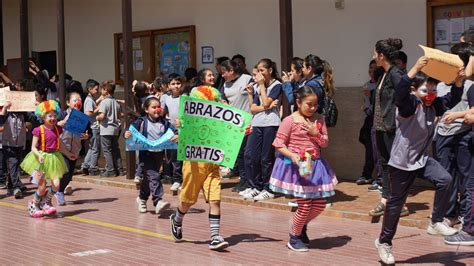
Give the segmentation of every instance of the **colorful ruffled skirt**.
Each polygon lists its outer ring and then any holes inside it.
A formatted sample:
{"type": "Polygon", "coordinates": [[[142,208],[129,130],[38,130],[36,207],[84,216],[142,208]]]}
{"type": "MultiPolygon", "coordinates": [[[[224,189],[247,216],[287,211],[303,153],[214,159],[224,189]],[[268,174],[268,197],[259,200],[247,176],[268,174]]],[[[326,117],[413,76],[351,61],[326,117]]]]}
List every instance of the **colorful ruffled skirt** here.
{"type": "Polygon", "coordinates": [[[270,189],[275,192],[301,198],[326,198],[334,195],[335,186],[338,182],[335,173],[327,162],[327,161],[321,158],[312,161],[312,170],[311,175],[305,178],[300,176],[298,165],[293,164],[289,158],[279,155],[276,160],[273,169],[270,181],[270,189]]]}
{"type": "Polygon", "coordinates": [[[54,152],[50,153],[39,151],[39,152],[45,159],[43,164],[40,164],[38,159],[33,152],[28,153],[25,157],[20,166],[24,171],[31,176],[34,170],[39,170],[45,173],[45,179],[53,180],[62,178],[63,175],[68,172],[68,168],[63,156],[60,152],[54,152]]]}

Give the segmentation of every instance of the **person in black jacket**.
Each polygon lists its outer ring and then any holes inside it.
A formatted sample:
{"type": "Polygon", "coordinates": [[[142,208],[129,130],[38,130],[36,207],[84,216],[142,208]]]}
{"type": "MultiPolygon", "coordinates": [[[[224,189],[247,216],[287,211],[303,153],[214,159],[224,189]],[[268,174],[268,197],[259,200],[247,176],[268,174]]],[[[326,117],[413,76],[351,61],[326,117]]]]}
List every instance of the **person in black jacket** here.
{"type": "MultiPolygon", "coordinates": [[[[374,121],[373,126],[375,130],[376,143],[379,161],[382,167],[382,200],[368,214],[372,216],[380,216],[384,213],[386,201],[388,197],[388,179],[389,181],[388,163],[392,146],[395,136],[395,131],[396,127],[395,120],[395,89],[404,73],[393,64],[398,52],[403,47],[402,40],[389,38],[390,39],[380,40],[376,43],[373,54],[373,58],[378,66],[384,68],[384,73],[377,85],[374,95],[375,97],[373,110],[374,112],[374,121]]],[[[402,210],[402,216],[408,215],[408,210],[405,206],[402,210]]]]}

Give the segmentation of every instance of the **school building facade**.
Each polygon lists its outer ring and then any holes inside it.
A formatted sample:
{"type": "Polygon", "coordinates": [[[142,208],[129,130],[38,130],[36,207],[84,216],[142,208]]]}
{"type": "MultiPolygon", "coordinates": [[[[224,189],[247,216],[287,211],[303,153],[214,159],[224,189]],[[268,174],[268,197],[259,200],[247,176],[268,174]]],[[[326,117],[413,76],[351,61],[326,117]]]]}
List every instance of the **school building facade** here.
{"type": "MultiPolygon", "coordinates": [[[[310,53],[315,54],[331,63],[334,69],[334,78],[337,89],[335,98],[339,111],[338,126],[329,130],[330,146],[323,153],[340,177],[354,179],[361,174],[364,159],[363,147],[358,141],[359,130],[363,123],[364,115],[361,108],[363,99],[361,86],[368,78],[368,64],[371,59],[375,41],[390,37],[402,38],[410,67],[422,53],[417,44],[427,45],[427,0],[292,0],[292,23],[293,55],[303,57],[310,53]]],[[[267,57],[277,62],[280,69],[280,13],[278,0],[132,0],[132,31],[138,31],[169,28],[191,25],[195,25],[196,68],[208,67],[214,69],[214,64],[202,64],[202,47],[211,46],[214,52],[214,57],[229,56],[239,53],[246,57],[249,70],[261,58],[267,57]]],[[[65,49],[66,71],[79,81],[84,82],[91,77],[99,81],[116,78],[114,34],[122,32],[122,0],[64,0],[65,49]]],[[[28,38],[30,51],[46,51],[57,50],[58,45],[57,22],[57,0],[28,0],[28,38]]],[[[4,60],[21,57],[20,40],[20,0],[2,0],[4,60]]]]}

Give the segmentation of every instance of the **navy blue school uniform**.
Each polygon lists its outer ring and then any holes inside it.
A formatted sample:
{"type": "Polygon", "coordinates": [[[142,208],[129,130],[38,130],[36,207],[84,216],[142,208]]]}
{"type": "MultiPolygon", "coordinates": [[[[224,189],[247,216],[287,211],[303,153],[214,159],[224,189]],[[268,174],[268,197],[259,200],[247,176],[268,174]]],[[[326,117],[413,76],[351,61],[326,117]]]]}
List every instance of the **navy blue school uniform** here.
{"type": "Polygon", "coordinates": [[[303,85],[311,87],[317,96],[318,98],[317,113],[321,114],[323,110],[324,106],[325,90],[323,83],[323,81],[321,75],[316,75],[311,78],[311,79],[303,81],[303,85]]]}
{"type": "MultiPolygon", "coordinates": [[[[465,206],[465,211],[466,209],[462,230],[474,237],[474,206],[473,202],[474,192],[474,124],[473,124],[469,133],[471,138],[470,139],[470,147],[469,145],[471,159],[470,170],[469,176],[466,181],[465,190],[465,199],[466,197],[465,206]]],[[[468,101],[470,109],[474,108],[474,86],[473,84],[468,92],[468,101]]]]}
{"type": "Polygon", "coordinates": [[[429,156],[429,147],[433,138],[436,125],[435,120],[457,104],[461,99],[463,89],[452,85],[451,92],[442,97],[437,97],[430,106],[426,106],[419,98],[412,94],[410,88],[412,81],[405,73],[395,90],[396,118],[396,132],[388,164],[390,173],[390,189],[385,211],[382,231],[378,242],[391,245],[397,228],[401,210],[406,201],[410,187],[418,176],[432,182],[436,188],[431,221],[433,223],[442,222],[449,204],[448,198],[450,193],[452,177],[437,161],[429,156]]]}
{"type": "MultiPolygon", "coordinates": [[[[139,160],[143,168],[143,179],[140,185],[139,199],[147,201],[151,194],[154,207],[161,200],[164,193],[163,187],[160,178],[159,171],[163,162],[164,152],[162,151],[139,151],[139,160]]],[[[140,117],[131,124],[134,127],[146,138],[154,141],[160,137],[170,128],[177,134],[177,131],[171,123],[167,119],[160,117],[155,121],[151,120],[147,115],[140,117]]]]}

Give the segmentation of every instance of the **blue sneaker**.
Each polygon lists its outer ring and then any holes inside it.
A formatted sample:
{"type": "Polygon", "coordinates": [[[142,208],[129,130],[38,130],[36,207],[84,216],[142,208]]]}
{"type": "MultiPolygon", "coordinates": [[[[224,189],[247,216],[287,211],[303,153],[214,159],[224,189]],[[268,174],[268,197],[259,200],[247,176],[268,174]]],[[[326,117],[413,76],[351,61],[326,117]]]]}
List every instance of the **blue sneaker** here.
{"type": "Polygon", "coordinates": [[[455,234],[450,236],[446,236],[444,239],[444,242],[449,245],[455,245],[470,246],[474,245],[474,236],[473,236],[462,230],[459,231],[459,232],[455,234]]]}
{"type": "Polygon", "coordinates": [[[64,193],[62,192],[56,192],[55,195],[56,198],[59,206],[65,206],[66,204],[64,196],[64,193]]]}
{"type": "Polygon", "coordinates": [[[298,252],[307,252],[308,250],[308,249],[304,243],[297,237],[299,236],[293,236],[291,233],[290,236],[288,244],[287,242],[287,247],[292,250],[298,252]]]}

